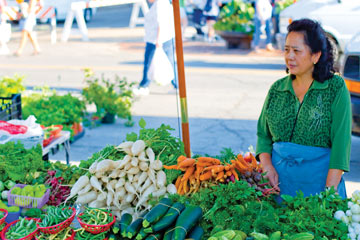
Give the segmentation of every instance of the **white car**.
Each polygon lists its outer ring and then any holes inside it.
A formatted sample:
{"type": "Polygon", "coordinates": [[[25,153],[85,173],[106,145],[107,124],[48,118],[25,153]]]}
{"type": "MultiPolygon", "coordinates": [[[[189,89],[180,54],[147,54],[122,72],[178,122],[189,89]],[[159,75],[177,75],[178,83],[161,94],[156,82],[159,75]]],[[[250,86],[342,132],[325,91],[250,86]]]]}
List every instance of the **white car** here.
{"type": "Polygon", "coordinates": [[[318,21],[333,42],[337,47],[339,52],[343,52],[346,44],[347,44],[355,33],[360,31],[360,1],[356,0],[298,0],[298,1],[285,9],[280,13],[279,28],[280,33],[276,37],[281,49],[283,49],[284,42],[287,31],[287,27],[292,21],[304,18],[309,18],[318,21]]]}

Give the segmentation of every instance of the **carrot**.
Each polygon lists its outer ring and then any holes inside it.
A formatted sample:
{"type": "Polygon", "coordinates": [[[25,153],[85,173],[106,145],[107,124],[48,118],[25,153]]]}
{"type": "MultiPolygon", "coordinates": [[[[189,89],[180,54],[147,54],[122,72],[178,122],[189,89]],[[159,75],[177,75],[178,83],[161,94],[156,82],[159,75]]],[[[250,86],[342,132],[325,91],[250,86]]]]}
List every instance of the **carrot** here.
{"type": "Polygon", "coordinates": [[[186,156],[182,155],[181,155],[177,158],[177,162],[178,164],[187,158],[186,156]]]}
{"type": "Polygon", "coordinates": [[[194,173],[195,169],[195,167],[193,166],[189,167],[188,167],[183,176],[181,180],[182,181],[188,180],[190,176],[194,173]]]}
{"type": "Polygon", "coordinates": [[[253,156],[254,155],[250,153],[251,158],[252,162],[251,160],[251,165],[253,169],[257,168],[257,164],[258,166],[256,158],[253,156]]]}
{"type": "Polygon", "coordinates": [[[193,166],[195,162],[195,159],[189,158],[186,159],[182,161],[178,164],[178,169],[182,168],[189,167],[193,166]]]}
{"type": "Polygon", "coordinates": [[[197,166],[199,165],[196,166],[195,177],[198,181],[200,177],[200,175],[202,172],[204,168],[205,167],[197,166]]]}
{"type": "Polygon", "coordinates": [[[189,182],[191,186],[192,185],[196,184],[196,180],[195,175],[192,174],[189,178],[189,182]]]}
{"type": "Polygon", "coordinates": [[[199,157],[197,158],[198,162],[209,162],[213,164],[217,164],[217,165],[221,163],[219,159],[214,158],[210,157],[199,157]]]}
{"type": "Polygon", "coordinates": [[[168,165],[163,165],[163,168],[170,170],[172,169],[176,169],[177,171],[178,167],[177,165],[166,166],[168,165]]]}
{"type": "Polygon", "coordinates": [[[243,165],[240,161],[236,161],[235,164],[236,169],[240,171],[242,173],[243,173],[249,169],[248,166],[243,165]]]}
{"type": "Polygon", "coordinates": [[[235,169],[231,169],[231,171],[234,176],[236,180],[239,180],[239,177],[235,169]]]}
{"type": "Polygon", "coordinates": [[[227,170],[229,171],[226,171],[226,176],[230,177],[232,174],[231,170],[227,170]]]}
{"type": "Polygon", "coordinates": [[[183,192],[183,185],[180,181],[179,186],[177,189],[177,193],[181,195],[185,194],[183,192]]]}
{"type": "Polygon", "coordinates": [[[198,162],[200,161],[196,162],[196,164],[197,166],[206,167],[214,165],[213,163],[209,162],[198,162]]]}
{"type": "Polygon", "coordinates": [[[212,177],[212,172],[210,171],[208,171],[200,175],[200,179],[201,181],[208,180],[212,177]]]}
{"type": "Polygon", "coordinates": [[[242,163],[242,165],[246,166],[250,166],[250,164],[244,160],[243,156],[241,154],[240,153],[237,158],[238,158],[238,162],[242,163]]]}
{"type": "Polygon", "coordinates": [[[222,165],[211,165],[213,166],[206,167],[205,166],[204,171],[212,170],[213,169],[222,167],[223,168],[225,167],[222,165]]]}
{"type": "Polygon", "coordinates": [[[224,171],[220,171],[217,175],[216,180],[217,181],[223,178],[224,176],[224,171]]]}
{"type": "Polygon", "coordinates": [[[177,189],[179,189],[179,187],[181,180],[182,177],[180,176],[179,175],[175,183],[176,190],[177,189]]]}
{"type": "Polygon", "coordinates": [[[212,168],[211,171],[214,175],[215,174],[221,171],[225,171],[224,170],[225,167],[222,165],[217,165],[217,167],[212,168]]]}
{"type": "Polygon", "coordinates": [[[189,190],[188,185],[188,181],[186,180],[181,183],[183,186],[183,190],[185,194],[188,193],[189,190]]]}

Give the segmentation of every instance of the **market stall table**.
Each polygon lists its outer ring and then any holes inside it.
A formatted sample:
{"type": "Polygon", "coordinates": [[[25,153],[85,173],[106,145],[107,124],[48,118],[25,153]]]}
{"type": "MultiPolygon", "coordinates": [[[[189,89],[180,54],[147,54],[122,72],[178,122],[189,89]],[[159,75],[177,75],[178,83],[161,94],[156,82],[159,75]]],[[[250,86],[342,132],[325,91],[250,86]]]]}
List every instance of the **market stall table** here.
{"type": "Polygon", "coordinates": [[[57,149],[62,143],[64,146],[66,159],[66,163],[69,164],[69,160],[70,142],[70,131],[61,131],[60,134],[60,136],[53,141],[47,146],[43,148],[43,159],[48,160],[49,158],[49,154],[50,150],[52,150],[57,149]]]}

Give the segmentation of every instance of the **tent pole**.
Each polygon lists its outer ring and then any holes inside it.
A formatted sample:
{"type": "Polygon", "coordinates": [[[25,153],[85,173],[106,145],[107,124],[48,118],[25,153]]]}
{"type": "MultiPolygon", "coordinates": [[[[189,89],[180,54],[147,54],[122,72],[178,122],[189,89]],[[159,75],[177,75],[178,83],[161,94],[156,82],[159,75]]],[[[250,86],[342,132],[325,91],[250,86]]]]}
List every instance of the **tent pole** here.
{"type": "Polygon", "coordinates": [[[191,157],[190,143],[189,126],[188,113],[187,106],[186,85],[185,80],[184,63],[183,52],[182,35],[180,17],[180,9],[179,0],[172,0],[174,16],[175,32],[175,42],[176,50],[178,75],[179,89],[180,101],[181,111],[182,139],[184,143],[185,151],[187,157],[191,157]]]}

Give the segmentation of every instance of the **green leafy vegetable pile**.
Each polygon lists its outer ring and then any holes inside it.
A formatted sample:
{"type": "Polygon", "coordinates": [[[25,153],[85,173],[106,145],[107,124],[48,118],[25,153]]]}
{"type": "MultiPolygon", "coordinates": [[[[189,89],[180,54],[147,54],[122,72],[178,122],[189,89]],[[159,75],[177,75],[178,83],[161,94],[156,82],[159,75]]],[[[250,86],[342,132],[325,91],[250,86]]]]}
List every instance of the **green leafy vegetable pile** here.
{"type": "Polygon", "coordinates": [[[0,180],[5,181],[9,179],[17,182],[26,183],[31,183],[34,178],[39,173],[36,171],[40,171],[44,169],[44,162],[42,159],[42,149],[40,144],[30,149],[25,149],[23,144],[11,142],[9,142],[0,145],[0,180]]]}

